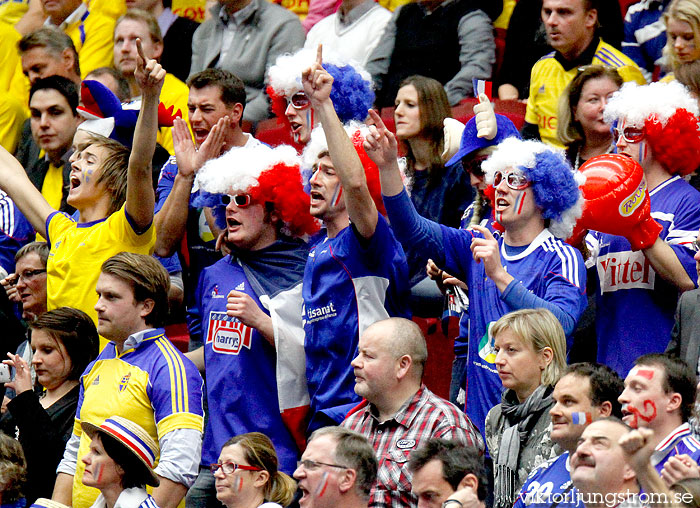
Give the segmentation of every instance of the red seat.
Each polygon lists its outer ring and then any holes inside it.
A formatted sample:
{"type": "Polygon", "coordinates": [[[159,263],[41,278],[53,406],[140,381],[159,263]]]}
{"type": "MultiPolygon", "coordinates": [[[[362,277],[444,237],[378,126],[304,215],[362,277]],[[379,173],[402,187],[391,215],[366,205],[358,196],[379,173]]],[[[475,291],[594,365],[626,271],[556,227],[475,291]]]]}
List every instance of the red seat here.
{"type": "Polygon", "coordinates": [[[170,340],[180,351],[184,353],[188,352],[189,344],[189,338],[190,340],[188,329],[186,323],[176,323],[165,326],[165,331],[166,335],[170,340]]]}
{"type": "Polygon", "coordinates": [[[424,318],[414,317],[413,321],[420,327],[426,339],[428,351],[428,358],[424,372],[423,381],[429,389],[442,398],[449,399],[449,391],[451,376],[452,364],[454,357],[454,338],[458,332],[458,320],[451,320],[451,325],[447,337],[443,334],[440,320],[435,318],[424,318]]]}

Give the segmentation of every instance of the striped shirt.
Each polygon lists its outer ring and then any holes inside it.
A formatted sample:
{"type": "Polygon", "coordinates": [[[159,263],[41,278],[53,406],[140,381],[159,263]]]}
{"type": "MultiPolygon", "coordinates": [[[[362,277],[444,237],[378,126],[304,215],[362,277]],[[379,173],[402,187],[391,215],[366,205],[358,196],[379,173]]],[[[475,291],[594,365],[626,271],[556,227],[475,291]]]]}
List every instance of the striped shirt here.
{"type": "Polygon", "coordinates": [[[651,81],[655,66],[660,66],[662,62],[662,52],[666,42],[666,30],[662,17],[664,10],[671,0],[642,0],[630,6],[625,16],[624,25],[624,39],[622,43],[622,52],[630,58],[639,66],[647,80],[651,81]]]}
{"type": "Polygon", "coordinates": [[[371,490],[369,506],[376,507],[416,507],[418,499],[411,491],[412,475],[407,466],[410,453],[424,445],[426,441],[432,438],[441,438],[476,447],[483,453],[484,445],[482,437],[466,415],[453,404],[437,396],[423,385],[414,396],[407,401],[393,417],[383,422],[379,422],[376,408],[366,400],[353,409],[341,425],[365,436],[376,451],[379,465],[377,481],[371,490]]]}
{"type": "Polygon", "coordinates": [[[700,441],[692,435],[689,423],[686,422],[675,429],[658,444],[651,457],[651,463],[660,474],[663,467],[670,457],[677,455],[684,454],[689,456],[696,462],[700,462],[700,441]]]}

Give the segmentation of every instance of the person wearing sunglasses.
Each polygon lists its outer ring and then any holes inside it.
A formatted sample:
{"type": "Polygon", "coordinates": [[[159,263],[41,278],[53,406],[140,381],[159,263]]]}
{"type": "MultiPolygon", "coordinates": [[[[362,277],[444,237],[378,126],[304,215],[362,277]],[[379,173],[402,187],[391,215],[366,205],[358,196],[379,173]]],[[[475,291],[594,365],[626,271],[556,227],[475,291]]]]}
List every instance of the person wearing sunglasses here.
{"type": "Polygon", "coordinates": [[[233,437],[224,444],[219,455],[218,462],[210,465],[210,471],[214,475],[216,487],[216,498],[228,508],[281,508],[290,505],[296,491],[296,482],[288,475],[278,470],[278,458],[272,441],[265,435],[259,432],[252,432],[233,437]]]}
{"type": "Polygon", "coordinates": [[[188,355],[206,375],[207,399],[217,403],[210,403],[198,477],[188,496],[188,507],[214,506],[217,491],[210,467],[230,437],[239,433],[258,431],[270,437],[279,457],[279,469],[289,474],[293,471],[306,430],[303,420],[308,411],[302,318],[301,283],[309,248],[303,238],[316,232],[319,226],[309,213],[309,196],[304,192],[298,156],[291,146],[271,148],[260,146],[235,148],[218,158],[210,161],[198,172],[197,181],[201,195],[193,202],[196,207],[210,207],[224,234],[223,240],[230,254],[203,270],[195,296],[205,345],[188,355]]]}
{"type": "MultiPolygon", "coordinates": [[[[278,57],[276,63],[268,71],[267,79],[268,83],[267,92],[270,97],[272,111],[290,130],[292,144],[300,151],[309,142],[312,131],[317,121],[314,110],[308,97],[301,86],[301,72],[313,65],[315,50],[307,47],[291,55],[287,54],[278,57]]],[[[364,121],[367,116],[367,110],[373,105],[375,98],[369,74],[359,64],[351,63],[346,59],[326,52],[326,60],[324,67],[333,77],[332,99],[335,109],[342,123],[346,123],[352,120],[364,121]]]]}
{"type": "Polygon", "coordinates": [[[351,361],[355,357],[360,335],[374,322],[391,317],[410,318],[408,272],[405,255],[385,218],[377,167],[369,159],[361,145],[367,132],[353,123],[344,128],[338,116],[333,102],[334,78],[323,66],[321,50],[319,45],[316,62],[302,74],[302,83],[321,124],[314,130],[302,156],[304,167],[312,170],[310,181],[310,214],[323,222],[325,230],[312,246],[305,269],[303,287],[306,366],[311,408],[309,431],[328,425],[339,424],[360,399],[354,390],[354,376],[351,361]]]}
{"type": "Polygon", "coordinates": [[[378,464],[375,452],[364,436],[347,428],[330,426],[319,429],[310,435],[308,445],[301,458],[294,473],[294,477],[302,494],[298,504],[302,508],[367,508],[371,490],[377,478],[378,464]]]}
{"type": "Polygon", "coordinates": [[[551,311],[561,323],[570,347],[570,337],[585,306],[586,272],[580,252],[561,241],[570,235],[580,211],[582,200],[574,173],[562,153],[542,143],[509,137],[497,145],[496,151],[481,165],[487,182],[494,185],[494,216],[505,232],[499,234],[477,224],[465,230],[442,226],[421,217],[417,214],[404,188],[396,159],[397,149],[396,140],[375,112],[370,113],[375,124],[365,142],[367,153],[379,166],[384,202],[395,234],[405,248],[420,248],[442,269],[466,283],[470,291],[466,413],[483,434],[486,415],[491,408],[500,402],[501,382],[496,373],[494,342],[488,328],[503,315],[514,310],[543,307],[551,311]]]}
{"type": "Polygon", "coordinates": [[[597,232],[588,235],[587,244],[592,256],[589,261],[596,265],[600,290],[597,294],[596,332],[598,343],[598,362],[608,365],[624,376],[632,366],[635,359],[644,354],[662,352],[667,346],[673,325],[678,293],[695,288],[697,276],[692,246],[700,226],[700,194],[682,178],[700,167],[700,134],[697,128],[699,119],[697,100],[678,82],[649,84],[641,87],[627,83],[609,101],[605,110],[605,121],[617,123],[614,132],[618,153],[628,157],[641,166],[650,201],[651,215],[658,225],[652,232],[647,232],[642,239],[634,235],[641,230],[630,225],[626,237],[597,232]],[[641,325],[644,329],[643,340],[639,334],[641,325]]]}

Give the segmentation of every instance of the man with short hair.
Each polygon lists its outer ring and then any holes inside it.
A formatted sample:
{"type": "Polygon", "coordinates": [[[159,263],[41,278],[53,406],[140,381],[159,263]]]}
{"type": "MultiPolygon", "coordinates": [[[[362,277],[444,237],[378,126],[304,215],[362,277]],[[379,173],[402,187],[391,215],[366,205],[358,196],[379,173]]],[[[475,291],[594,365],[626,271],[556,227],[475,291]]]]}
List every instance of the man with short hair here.
{"type": "Polygon", "coordinates": [[[112,67],[100,67],[92,71],[86,76],[86,80],[94,80],[99,82],[110,90],[119,100],[122,103],[128,102],[131,97],[129,81],[125,77],[120,71],[112,67]]]}
{"type": "Polygon", "coordinates": [[[625,388],[619,398],[622,408],[623,420],[632,428],[646,427],[654,431],[651,443],[656,447],[651,460],[657,471],[662,474],[664,466],[671,457],[678,455],[687,455],[697,463],[700,459],[700,442],[692,435],[688,421],[693,411],[697,381],[696,373],[684,361],[664,354],[647,354],[637,359],[625,380],[625,388]]]}
{"type": "Polygon", "coordinates": [[[37,80],[54,74],[66,77],[77,84],[81,82],[81,69],[77,50],[71,38],[63,32],[53,27],[46,26],[22,37],[18,44],[22,65],[22,70],[32,84],[37,80]]]}
{"type": "MultiPolygon", "coordinates": [[[[234,147],[252,147],[261,143],[251,135],[242,131],[241,125],[245,104],[245,89],[242,81],[228,71],[217,69],[207,69],[190,77],[188,81],[189,93],[188,102],[189,126],[194,134],[194,141],[197,151],[191,150],[180,151],[163,166],[156,191],[156,202],[154,223],[157,234],[155,253],[162,257],[170,256],[179,248],[182,238],[186,235],[189,258],[189,265],[185,283],[185,303],[190,313],[195,312],[198,305],[194,298],[194,292],[203,269],[219,260],[221,256],[215,247],[218,231],[210,229],[203,209],[192,205],[193,200],[197,197],[197,190],[194,186],[196,172],[208,159],[217,157],[234,147]]],[[[195,348],[202,343],[201,329],[193,325],[199,321],[188,318],[190,342],[195,348]]],[[[176,124],[183,121],[176,118],[176,124]]],[[[185,147],[191,145],[185,140],[185,147]]]]}
{"type": "Polygon", "coordinates": [[[114,29],[114,19],[97,12],[91,12],[86,4],[79,0],[57,0],[53,1],[41,0],[44,11],[48,16],[43,24],[48,27],[56,27],[70,37],[80,58],[80,65],[83,77],[93,69],[110,64],[112,60],[112,52],[113,46],[111,36],[114,29]]]}
{"type": "Polygon", "coordinates": [[[554,146],[563,147],[557,136],[558,101],[568,84],[576,75],[580,67],[588,65],[603,65],[615,68],[624,81],[635,81],[640,84],[646,83],[641,71],[633,61],[621,52],[605,42],[596,35],[598,20],[597,0],[543,0],[541,14],[547,34],[548,41],[554,51],[542,57],[532,68],[523,136],[527,138],[536,138],[554,146]]]}
{"type": "Polygon", "coordinates": [[[576,496],[576,489],[572,486],[570,474],[570,457],[575,451],[582,432],[593,421],[610,416],[620,417],[621,413],[618,398],[624,387],[623,381],[616,372],[604,365],[588,363],[577,363],[569,366],[556,385],[552,394],[555,404],[550,410],[552,424],[551,439],[564,451],[561,455],[542,464],[532,471],[521,489],[514,507],[521,508],[528,506],[550,506],[557,502],[560,508],[581,506],[576,496]]]}
{"type": "Polygon", "coordinates": [[[579,492],[584,505],[591,508],[601,506],[616,506],[621,507],[640,506],[638,496],[640,490],[634,469],[627,463],[625,453],[620,445],[620,439],[627,434],[630,429],[626,424],[614,417],[606,417],[591,424],[584,430],[580,438],[575,452],[571,457],[571,477],[574,485],[579,492]]]}
{"type": "Polygon", "coordinates": [[[28,176],[34,185],[42,194],[52,208],[72,214],[75,209],[66,203],[70,185],[71,164],[69,160],[73,152],[72,146],[75,133],[81,120],[77,112],[79,100],[78,89],[74,82],[64,77],[55,75],[37,80],[31,87],[29,104],[31,117],[30,122],[32,136],[44,155],[25,167],[28,176]]]}
{"type": "Polygon", "coordinates": [[[475,508],[483,508],[487,493],[487,480],[482,457],[475,448],[465,446],[451,441],[436,438],[429,440],[420,448],[411,453],[409,461],[409,469],[412,473],[412,491],[418,499],[418,508],[441,508],[446,501],[454,499],[463,506],[467,504],[463,498],[470,496],[471,502],[468,506],[475,508]]]}
{"type": "Polygon", "coordinates": [[[82,484],[84,465],[79,459],[88,451],[89,437],[81,431],[81,421],[98,423],[115,415],[125,416],[142,426],[159,445],[158,467],[154,468],[160,479],[160,486],[154,489],[153,496],[159,507],[175,508],[195,479],[201,450],[203,415],[201,404],[202,379],[195,366],[178,351],[166,337],[161,327],[168,312],[168,274],[158,261],[147,255],[122,252],[104,261],[96,287],[98,299],[95,309],[98,314],[98,333],[111,341],[88,367],[80,380],[80,394],[74,430],[59,466],[53,499],[76,508],[91,507],[99,492],[82,484]]]}
{"type": "Polygon", "coordinates": [[[267,70],[281,54],[294,51],[303,46],[305,34],[298,17],[283,7],[264,0],[219,0],[212,10],[212,17],[200,25],[192,39],[192,60],[190,75],[212,67],[228,70],[244,81],[247,100],[244,119],[255,123],[269,117],[269,105],[263,89],[267,70]]]}
{"type": "Polygon", "coordinates": [[[126,0],[127,9],[140,9],[148,12],[157,20],[163,39],[163,51],[160,62],[166,70],[182,81],[186,81],[190,72],[192,52],[192,38],[200,23],[186,17],[175,14],[171,8],[172,0],[126,0]]]}
{"type": "Polygon", "coordinates": [[[301,508],[367,508],[371,489],[377,478],[377,461],[373,449],[364,436],[342,427],[327,427],[316,430],[311,436],[294,475],[302,494],[299,504],[301,508]]]}
{"type": "Polygon", "coordinates": [[[422,384],[422,377],[427,355],[427,347],[420,328],[412,321],[402,318],[392,318],[377,322],[367,328],[360,338],[357,357],[352,361],[355,378],[355,392],[363,398],[363,402],[349,413],[342,425],[366,436],[374,448],[380,463],[379,478],[373,489],[370,505],[384,507],[416,506],[418,499],[411,489],[412,474],[407,465],[409,454],[432,438],[448,439],[473,448],[480,454],[485,450],[482,437],[465,414],[451,403],[435,395],[422,384]]]}
{"type": "MultiPolygon", "coordinates": [[[[132,109],[139,109],[142,94],[135,75],[139,57],[135,40],[140,39],[146,57],[160,62],[163,50],[163,39],[157,21],[150,13],[137,9],[131,9],[117,20],[114,30],[114,67],[121,72],[129,82],[132,103],[128,107],[132,109]]],[[[160,98],[162,104],[167,108],[173,108],[173,115],[179,110],[183,119],[187,120],[187,106],[188,90],[186,85],[175,76],[166,72],[160,98]]],[[[158,142],[173,156],[174,150],[171,129],[163,127],[159,129],[158,142]]]]}

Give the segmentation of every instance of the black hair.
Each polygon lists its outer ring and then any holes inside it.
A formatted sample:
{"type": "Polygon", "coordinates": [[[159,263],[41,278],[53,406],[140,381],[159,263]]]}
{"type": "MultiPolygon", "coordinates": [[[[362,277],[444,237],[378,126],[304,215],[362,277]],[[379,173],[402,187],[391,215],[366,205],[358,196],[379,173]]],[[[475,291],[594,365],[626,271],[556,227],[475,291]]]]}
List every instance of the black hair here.
{"type": "Polygon", "coordinates": [[[123,489],[127,489],[136,487],[144,489],[150,479],[150,473],[148,467],[131,451],[122,443],[113,437],[101,432],[97,432],[93,438],[99,437],[107,455],[122,469],[124,473],[121,479],[121,485],[123,489]]]}
{"type": "Polygon", "coordinates": [[[77,107],[79,103],[79,93],[78,86],[71,80],[62,76],[53,75],[38,80],[30,87],[30,103],[33,96],[37,91],[42,90],[51,89],[55,90],[65,98],[74,116],[77,116],[77,107]]]}
{"type": "Polygon", "coordinates": [[[606,365],[588,362],[570,364],[562,375],[574,375],[587,378],[590,384],[590,390],[589,397],[593,406],[600,407],[605,401],[610,402],[612,407],[611,415],[621,419],[621,405],[618,398],[624,389],[624,382],[620,376],[612,369],[606,365]]]}
{"type": "Polygon", "coordinates": [[[695,371],[686,362],[679,358],[673,357],[667,354],[652,353],[641,356],[635,361],[635,366],[645,365],[646,366],[661,367],[664,372],[664,382],[663,386],[666,393],[677,393],[681,395],[682,401],[680,406],[682,421],[685,422],[692,416],[696,394],[697,378],[695,371]]]}

